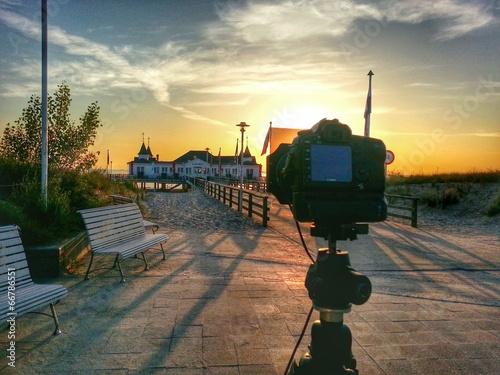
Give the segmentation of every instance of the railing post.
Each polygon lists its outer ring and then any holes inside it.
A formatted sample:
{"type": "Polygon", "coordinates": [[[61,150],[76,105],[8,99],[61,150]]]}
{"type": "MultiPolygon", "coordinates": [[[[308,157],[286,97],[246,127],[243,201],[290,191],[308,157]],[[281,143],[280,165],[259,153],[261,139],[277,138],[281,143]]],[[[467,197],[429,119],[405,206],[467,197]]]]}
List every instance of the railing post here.
{"type": "MultiPolygon", "coordinates": [[[[242,196],[242,190],[240,189],[237,190],[238,194],[238,202],[240,202],[240,199],[242,203],[243,194],[242,196]]],[[[241,204],[241,207],[238,207],[238,211],[242,213],[243,213],[243,204],[241,204]]]]}
{"type": "Polygon", "coordinates": [[[253,193],[249,193],[248,196],[248,216],[251,217],[252,217],[253,209],[253,193]]]}
{"type": "Polygon", "coordinates": [[[418,198],[414,198],[413,200],[412,198],[412,215],[411,226],[415,228],[417,228],[417,224],[418,206],[418,198]]]}
{"type": "Polygon", "coordinates": [[[263,213],[263,227],[267,227],[268,217],[268,210],[269,212],[268,205],[268,197],[266,196],[264,197],[263,198],[263,209],[262,207],[263,213]]]}

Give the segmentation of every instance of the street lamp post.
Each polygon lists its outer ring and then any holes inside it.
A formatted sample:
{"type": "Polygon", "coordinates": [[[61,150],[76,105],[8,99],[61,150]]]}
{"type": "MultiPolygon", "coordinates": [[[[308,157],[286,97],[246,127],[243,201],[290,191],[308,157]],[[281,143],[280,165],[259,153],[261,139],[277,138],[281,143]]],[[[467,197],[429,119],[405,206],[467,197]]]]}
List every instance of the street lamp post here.
{"type": "Polygon", "coordinates": [[[240,182],[239,202],[238,206],[238,210],[242,213],[242,205],[243,183],[243,166],[244,144],[244,136],[245,128],[251,126],[245,123],[247,122],[240,122],[240,123],[236,125],[236,126],[240,127],[241,135],[241,146],[240,163],[241,167],[240,182]]]}

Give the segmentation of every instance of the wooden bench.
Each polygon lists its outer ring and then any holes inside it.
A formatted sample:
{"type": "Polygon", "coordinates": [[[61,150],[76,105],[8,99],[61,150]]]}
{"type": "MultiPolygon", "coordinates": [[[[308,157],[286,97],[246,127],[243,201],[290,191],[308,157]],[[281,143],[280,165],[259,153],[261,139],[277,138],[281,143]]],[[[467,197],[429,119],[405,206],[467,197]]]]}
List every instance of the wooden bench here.
{"type": "MultiPolygon", "coordinates": [[[[110,195],[115,205],[122,204],[124,204],[135,203],[133,199],[129,197],[127,197],[116,195],[110,195]]],[[[151,229],[154,235],[159,228],[159,225],[150,221],[144,220],[143,219],[145,229],[151,229]]]]}
{"type": "Polygon", "coordinates": [[[61,333],[57,316],[54,305],[68,294],[67,289],[60,285],[36,284],[32,281],[23,245],[20,236],[20,231],[18,227],[14,225],[0,227],[0,317],[3,322],[9,323],[9,327],[15,327],[15,320],[21,316],[30,313],[40,313],[52,317],[55,324],[55,330],[53,334],[57,335],[61,333]],[[51,315],[36,311],[49,305],[51,310],[51,315]]]}
{"type": "Polygon", "coordinates": [[[83,219],[91,248],[91,259],[84,279],[88,279],[93,260],[95,254],[106,255],[111,254],[116,255],[113,267],[118,266],[121,276],[121,282],[125,281],[121,263],[125,259],[131,257],[136,257],[141,254],[147,271],[148,267],[145,254],[147,250],[159,245],[163,254],[164,261],[166,257],[163,246],[169,237],[165,234],[146,234],[142,215],[139,208],[135,203],[130,203],[83,210],[78,211],[83,219]]]}

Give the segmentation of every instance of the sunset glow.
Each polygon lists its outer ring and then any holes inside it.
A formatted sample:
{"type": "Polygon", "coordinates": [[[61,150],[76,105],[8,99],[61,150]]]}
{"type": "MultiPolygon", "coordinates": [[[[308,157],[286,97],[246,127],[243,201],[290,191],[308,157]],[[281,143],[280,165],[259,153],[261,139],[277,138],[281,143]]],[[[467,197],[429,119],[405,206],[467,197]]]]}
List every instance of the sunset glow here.
{"type": "MultiPolygon", "coordinates": [[[[211,149],[216,155],[220,147],[225,155],[232,154],[240,132],[235,125],[243,121],[251,125],[246,133],[251,153],[265,166],[260,153],[270,121],[276,127],[309,128],[323,118],[337,118],[351,127],[353,134],[362,135],[369,69],[374,71],[371,136],[382,139],[397,157],[389,170],[411,173],[426,173],[500,169],[500,81],[498,37],[500,33],[500,10],[496,1],[328,1],[210,1],[178,0],[138,2],[49,0],[49,95],[64,81],[70,87],[73,100],[71,112],[76,122],[91,102],[99,101],[103,123],[95,147],[104,156],[109,149],[114,169],[126,169],[126,163],[136,156],[144,134],[153,152],[163,160],[172,160],[189,150],[211,149]]],[[[41,93],[40,33],[40,5],[38,1],[0,0],[0,132],[19,118],[31,95],[41,93]]],[[[106,157],[101,157],[97,166],[106,169],[106,157]]]]}

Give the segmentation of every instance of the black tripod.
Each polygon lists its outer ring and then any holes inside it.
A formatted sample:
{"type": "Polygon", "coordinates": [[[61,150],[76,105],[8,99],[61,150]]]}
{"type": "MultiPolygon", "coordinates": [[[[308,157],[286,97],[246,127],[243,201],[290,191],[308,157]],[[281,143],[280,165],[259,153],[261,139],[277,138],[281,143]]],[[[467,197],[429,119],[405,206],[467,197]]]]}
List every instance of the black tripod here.
{"type": "Polygon", "coordinates": [[[328,239],[328,248],[319,248],[316,262],[309,268],[306,278],[305,284],[314,308],[320,312],[320,319],[313,324],[311,334],[311,342],[309,346],[309,352],[302,356],[298,364],[294,362],[288,375],[335,375],[358,374],[355,360],[352,353],[352,336],[350,330],[343,322],[343,315],[350,312],[352,304],[361,305],[368,301],[371,294],[371,282],[367,277],[351,268],[348,252],[336,249],[336,240],[353,240],[357,238],[357,234],[368,234],[368,224],[338,225],[325,228],[316,228],[313,223],[311,230],[311,236],[320,236],[328,239]]]}

